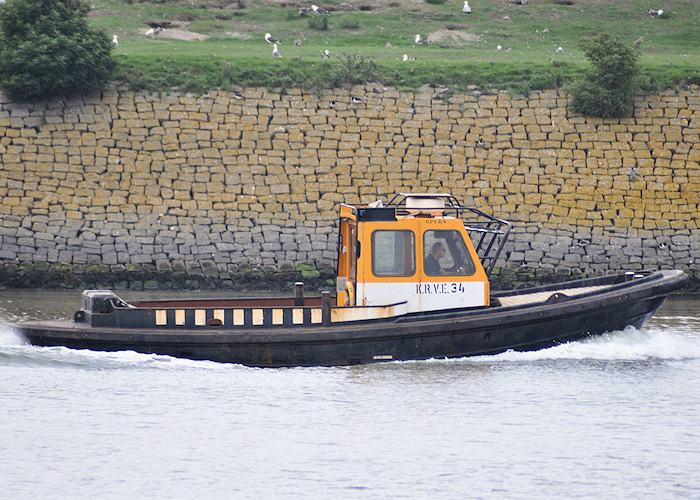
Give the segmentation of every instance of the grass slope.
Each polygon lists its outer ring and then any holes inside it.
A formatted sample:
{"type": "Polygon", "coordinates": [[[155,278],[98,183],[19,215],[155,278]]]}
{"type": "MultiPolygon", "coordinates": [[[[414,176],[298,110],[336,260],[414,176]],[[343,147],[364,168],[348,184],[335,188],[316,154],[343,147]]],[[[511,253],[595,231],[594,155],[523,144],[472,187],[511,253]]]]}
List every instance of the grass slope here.
{"type": "Polygon", "coordinates": [[[530,0],[522,6],[517,0],[471,0],[472,14],[462,13],[462,1],[450,0],[441,5],[421,1],[360,0],[356,2],[324,1],[318,4],[331,12],[328,16],[311,13],[300,17],[298,9],[312,3],[272,0],[179,0],[156,2],[113,0],[93,0],[92,24],[119,36],[117,80],[136,89],[202,91],[215,88],[238,89],[248,86],[283,88],[298,87],[320,91],[324,88],[373,81],[402,88],[415,88],[423,84],[444,85],[462,89],[472,85],[486,92],[504,88],[524,93],[532,89],[561,87],[585,70],[587,62],[577,43],[581,40],[606,31],[629,45],[642,36],[642,87],[649,90],[700,82],[700,13],[697,0],[530,0]],[[280,39],[281,60],[272,58],[272,46],[263,39],[267,31],[280,39]],[[157,39],[145,36],[145,31],[157,22],[169,26],[157,39]],[[413,42],[416,33],[433,43],[417,45],[413,42]],[[664,8],[663,16],[650,15],[647,10],[664,8]],[[329,61],[320,59],[323,49],[331,53],[329,61]],[[208,37],[203,40],[193,39],[199,35],[208,37]]]}

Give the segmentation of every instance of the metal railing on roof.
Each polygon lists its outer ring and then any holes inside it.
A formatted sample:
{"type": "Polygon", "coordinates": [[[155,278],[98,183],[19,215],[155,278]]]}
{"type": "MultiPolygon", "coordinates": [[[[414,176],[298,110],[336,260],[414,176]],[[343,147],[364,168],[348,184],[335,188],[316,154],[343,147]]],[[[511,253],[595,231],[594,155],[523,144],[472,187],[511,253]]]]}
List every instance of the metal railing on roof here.
{"type": "Polygon", "coordinates": [[[406,215],[410,213],[419,213],[424,210],[428,213],[435,210],[441,210],[447,214],[454,213],[455,217],[463,220],[466,229],[470,235],[472,242],[485,270],[487,275],[491,274],[508,238],[512,226],[510,222],[491,216],[476,208],[462,205],[456,197],[447,193],[423,194],[399,193],[390,200],[385,208],[394,208],[396,215],[406,215]],[[412,199],[421,200],[417,205],[421,208],[408,208],[412,199]],[[436,200],[435,206],[429,205],[432,199],[436,200]]]}

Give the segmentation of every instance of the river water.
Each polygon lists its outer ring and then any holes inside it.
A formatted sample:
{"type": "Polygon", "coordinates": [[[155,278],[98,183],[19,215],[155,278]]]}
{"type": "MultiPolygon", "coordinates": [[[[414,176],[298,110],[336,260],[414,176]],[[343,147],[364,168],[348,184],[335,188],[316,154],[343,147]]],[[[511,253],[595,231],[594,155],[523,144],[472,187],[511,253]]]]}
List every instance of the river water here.
{"type": "Polygon", "coordinates": [[[105,353],[28,346],[13,334],[9,324],[20,319],[69,318],[79,306],[79,293],[67,292],[0,290],[0,497],[8,499],[240,498],[700,498],[700,296],[672,297],[643,330],[632,329],[531,353],[505,353],[498,356],[334,368],[262,369],[125,352],[105,353]]]}

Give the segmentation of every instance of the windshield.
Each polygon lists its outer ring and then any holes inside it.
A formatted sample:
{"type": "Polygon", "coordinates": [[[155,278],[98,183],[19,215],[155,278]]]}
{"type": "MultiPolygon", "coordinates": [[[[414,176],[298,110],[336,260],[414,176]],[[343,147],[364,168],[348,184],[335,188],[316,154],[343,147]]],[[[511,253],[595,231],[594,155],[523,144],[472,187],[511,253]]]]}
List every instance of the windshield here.
{"type": "Polygon", "coordinates": [[[456,230],[431,230],[425,231],[423,240],[424,268],[425,274],[430,276],[445,275],[473,275],[476,271],[474,263],[470,255],[461,233],[456,230]]]}

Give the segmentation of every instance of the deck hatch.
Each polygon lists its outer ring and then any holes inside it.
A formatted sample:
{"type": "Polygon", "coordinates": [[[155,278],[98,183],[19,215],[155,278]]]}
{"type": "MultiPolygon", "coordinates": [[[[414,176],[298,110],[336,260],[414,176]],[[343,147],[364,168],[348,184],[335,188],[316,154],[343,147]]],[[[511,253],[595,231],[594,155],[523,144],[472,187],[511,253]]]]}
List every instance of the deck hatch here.
{"type": "Polygon", "coordinates": [[[185,324],[185,310],[183,309],[176,309],[175,312],[175,325],[180,326],[186,325],[185,324]]]}
{"type": "Polygon", "coordinates": [[[253,309],[252,312],[252,324],[257,326],[262,325],[263,325],[264,319],[264,310],[262,309],[253,309]]]}
{"type": "Polygon", "coordinates": [[[223,325],[225,321],[225,316],[224,309],[215,309],[213,312],[213,318],[219,320],[223,325]]]}
{"type": "Polygon", "coordinates": [[[155,322],[157,326],[160,326],[167,325],[167,310],[161,309],[155,311],[155,322]]]}
{"type": "Polygon", "coordinates": [[[245,324],[245,310],[243,309],[234,309],[233,312],[233,322],[234,326],[241,326],[245,324]]]}
{"type": "Polygon", "coordinates": [[[292,312],[292,320],[293,324],[303,324],[304,322],[304,309],[299,308],[295,308],[292,312]]]}

